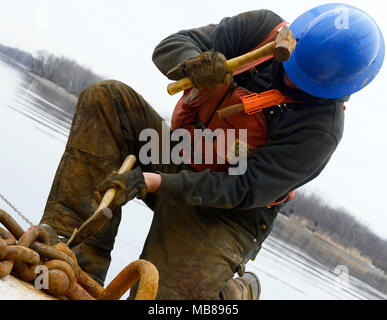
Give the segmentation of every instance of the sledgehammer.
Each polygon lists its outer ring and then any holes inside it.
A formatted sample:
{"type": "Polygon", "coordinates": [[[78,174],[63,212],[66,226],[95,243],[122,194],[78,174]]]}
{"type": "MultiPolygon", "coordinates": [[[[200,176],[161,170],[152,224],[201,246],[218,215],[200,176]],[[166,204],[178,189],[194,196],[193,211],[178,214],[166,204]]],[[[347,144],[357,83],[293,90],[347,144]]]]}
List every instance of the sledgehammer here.
{"type": "MultiPolygon", "coordinates": [[[[75,229],[70,239],[68,241],[66,246],[73,247],[81,243],[99,231],[104,226],[106,222],[112,218],[112,211],[108,208],[111,203],[115,197],[116,189],[113,188],[106,191],[97,209],[93,215],[83,223],[79,229],[75,229]]],[[[132,169],[136,161],[136,157],[130,154],[125,160],[118,172],[118,174],[121,174],[132,169]]]]}
{"type": "MultiPolygon", "coordinates": [[[[233,71],[238,68],[246,64],[254,61],[261,58],[273,55],[276,60],[281,62],[289,60],[291,55],[294,50],[296,46],[296,40],[288,27],[284,26],[279,33],[274,41],[268,43],[262,47],[241,56],[231,59],[226,62],[226,71],[228,72],[233,71]]],[[[185,78],[170,84],[167,89],[169,94],[172,95],[176,94],[181,91],[189,89],[194,86],[189,78],[185,78]]]]}

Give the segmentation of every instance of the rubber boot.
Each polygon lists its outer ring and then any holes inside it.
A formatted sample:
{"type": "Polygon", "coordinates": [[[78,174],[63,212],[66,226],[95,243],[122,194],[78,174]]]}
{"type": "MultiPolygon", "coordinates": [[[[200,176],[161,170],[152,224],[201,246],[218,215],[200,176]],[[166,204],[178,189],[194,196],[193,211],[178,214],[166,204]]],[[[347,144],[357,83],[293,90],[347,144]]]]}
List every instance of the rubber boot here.
{"type": "Polygon", "coordinates": [[[258,300],[260,299],[261,291],[261,285],[259,279],[257,275],[251,272],[246,272],[240,279],[248,288],[249,295],[249,299],[247,300],[258,300]]]}
{"type": "Polygon", "coordinates": [[[246,272],[242,277],[239,277],[229,280],[223,288],[220,294],[221,300],[260,300],[261,288],[260,282],[258,278],[254,273],[250,272],[246,272]]]}

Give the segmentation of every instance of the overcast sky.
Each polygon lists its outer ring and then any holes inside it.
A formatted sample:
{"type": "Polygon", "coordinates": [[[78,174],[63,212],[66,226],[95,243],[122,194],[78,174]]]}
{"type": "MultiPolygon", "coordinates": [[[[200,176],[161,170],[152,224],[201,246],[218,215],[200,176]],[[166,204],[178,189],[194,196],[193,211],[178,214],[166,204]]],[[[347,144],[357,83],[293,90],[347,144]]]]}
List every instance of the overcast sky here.
{"type": "MultiPolygon", "coordinates": [[[[163,38],[178,30],[216,23],[226,16],[231,16],[245,11],[264,8],[272,10],[291,22],[299,15],[311,7],[332,1],[298,0],[289,1],[285,0],[269,1],[265,0],[181,1],[138,1],[120,0],[102,1],[98,0],[36,1],[19,0],[7,1],[1,0],[0,21],[0,43],[34,52],[41,49],[57,54],[73,58],[107,78],[120,80],[128,84],[140,93],[163,115],[170,115],[178,98],[169,96],[166,91],[168,81],[152,63],[151,56],[154,48],[163,38]]],[[[323,174],[304,188],[318,193],[329,202],[346,208],[361,221],[373,229],[380,235],[387,239],[387,210],[383,202],[387,188],[387,161],[386,124],[387,114],[385,94],[387,77],[386,65],[374,82],[361,92],[354,95],[347,105],[344,139],[323,174]]],[[[354,5],[368,12],[379,24],[385,35],[387,35],[387,25],[385,21],[387,6],[385,1],[375,0],[340,1],[354,5]]]]}

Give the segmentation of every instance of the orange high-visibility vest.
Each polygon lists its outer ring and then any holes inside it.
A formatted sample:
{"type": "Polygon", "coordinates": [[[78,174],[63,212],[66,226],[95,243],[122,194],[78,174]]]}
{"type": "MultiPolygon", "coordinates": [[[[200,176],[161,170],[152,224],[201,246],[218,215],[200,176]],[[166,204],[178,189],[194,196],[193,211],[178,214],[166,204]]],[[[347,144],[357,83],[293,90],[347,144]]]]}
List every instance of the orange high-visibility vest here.
{"type": "MultiPolygon", "coordinates": [[[[265,117],[261,111],[252,115],[244,113],[240,113],[224,119],[219,119],[216,115],[216,111],[235,104],[241,103],[241,98],[252,94],[252,92],[237,86],[231,85],[219,85],[214,88],[199,90],[194,88],[185,91],[183,96],[178,102],[174,110],[172,117],[172,129],[183,128],[189,131],[191,135],[191,141],[196,151],[202,155],[202,164],[196,164],[192,162],[191,166],[198,171],[209,169],[219,172],[227,170],[230,165],[227,159],[227,150],[238,148],[239,143],[244,143],[249,154],[267,142],[268,130],[265,117]],[[206,163],[205,158],[205,142],[204,137],[201,145],[194,142],[194,129],[204,129],[209,128],[213,132],[218,129],[223,130],[225,134],[221,136],[218,135],[213,143],[213,157],[212,164],[206,163]],[[247,129],[247,141],[243,141],[239,139],[239,129],[247,129]],[[227,129],[235,129],[235,139],[227,139],[227,129]],[[218,154],[218,144],[225,146],[225,152],[222,154],[218,154]]],[[[257,60],[241,67],[234,71],[234,75],[240,74],[273,58],[273,56],[269,56],[257,60]]],[[[288,23],[284,22],[274,28],[268,35],[254,50],[274,40],[280,28],[288,23]]],[[[286,103],[292,101],[292,99],[282,95],[281,101],[286,103]]],[[[278,105],[275,97],[272,105],[278,105]]],[[[281,95],[277,89],[275,93],[281,95]]],[[[269,97],[271,91],[268,91],[269,97]]]]}
{"type": "MultiPolygon", "coordinates": [[[[237,113],[226,119],[219,119],[216,114],[216,111],[242,102],[241,98],[252,94],[252,92],[240,87],[231,85],[219,85],[213,88],[199,90],[194,88],[185,91],[175,108],[172,117],[172,129],[184,128],[190,132],[192,144],[195,152],[200,153],[202,160],[202,164],[195,164],[193,157],[191,160],[191,166],[198,171],[203,171],[207,169],[211,169],[217,172],[225,172],[230,167],[228,150],[240,149],[239,147],[241,143],[245,144],[248,155],[253,153],[257,149],[267,143],[268,133],[268,129],[266,119],[262,112],[249,113],[245,112],[237,113]],[[224,135],[216,135],[216,139],[211,140],[213,151],[212,163],[210,164],[205,161],[205,138],[203,137],[200,144],[194,138],[194,129],[205,129],[208,128],[213,132],[218,129],[223,130],[224,135]],[[247,129],[247,141],[242,141],[239,137],[239,129],[247,129]],[[229,139],[227,136],[227,129],[235,129],[235,135],[229,139]],[[218,144],[225,147],[223,154],[218,154],[218,144]]],[[[234,75],[240,74],[273,58],[273,56],[269,56],[254,61],[235,70],[234,75]]],[[[283,22],[274,28],[262,42],[252,50],[259,48],[271,41],[274,41],[279,31],[288,22],[283,22]]],[[[272,106],[277,105],[276,99],[280,96],[281,103],[286,103],[295,102],[292,98],[284,96],[277,90],[271,90],[276,96],[273,100],[272,106]]],[[[286,198],[278,202],[274,202],[268,207],[280,204],[287,200],[294,198],[294,192],[291,192],[286,198]]],[[[266,91],[266,97],[272,92],[266,91]]],[[[267,102],[265,107],[268,107],[267,102]]]]}

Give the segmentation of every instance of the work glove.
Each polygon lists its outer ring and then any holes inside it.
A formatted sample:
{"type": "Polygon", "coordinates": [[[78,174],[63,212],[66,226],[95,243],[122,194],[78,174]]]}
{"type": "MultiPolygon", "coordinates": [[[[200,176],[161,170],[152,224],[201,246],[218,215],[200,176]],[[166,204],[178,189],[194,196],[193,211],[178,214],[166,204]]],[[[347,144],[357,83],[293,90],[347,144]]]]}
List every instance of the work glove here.
{"type": "Polygon", "coordinates": [[[186,77],[190,78],[195,88],[200,89],[213,87],[219,84],[229,84],[232,80],[232,72],[226,72],[226,59],[224,55],[211,49],[210,51],[205,52],[194,58],[188,60],[180,64],[169,71],[168,70],[167,76],[171,78],[176,78],[177,75],[182,74],[186,77]]]}
{"type": "Polygon", "coordinates": [[[100,195],[104,193],[109,189],[114,188],[117,190],[113,202],[112,201],[113,206],[118,207],[125,205],[128,202],[136,197],[144,200],[147,194],[147,188],[142,171],[138,166],[137,168],[127,172],[120,174],[114,172],[110,175],[102,182],[96,186],[97,191],[100,195]]]}

